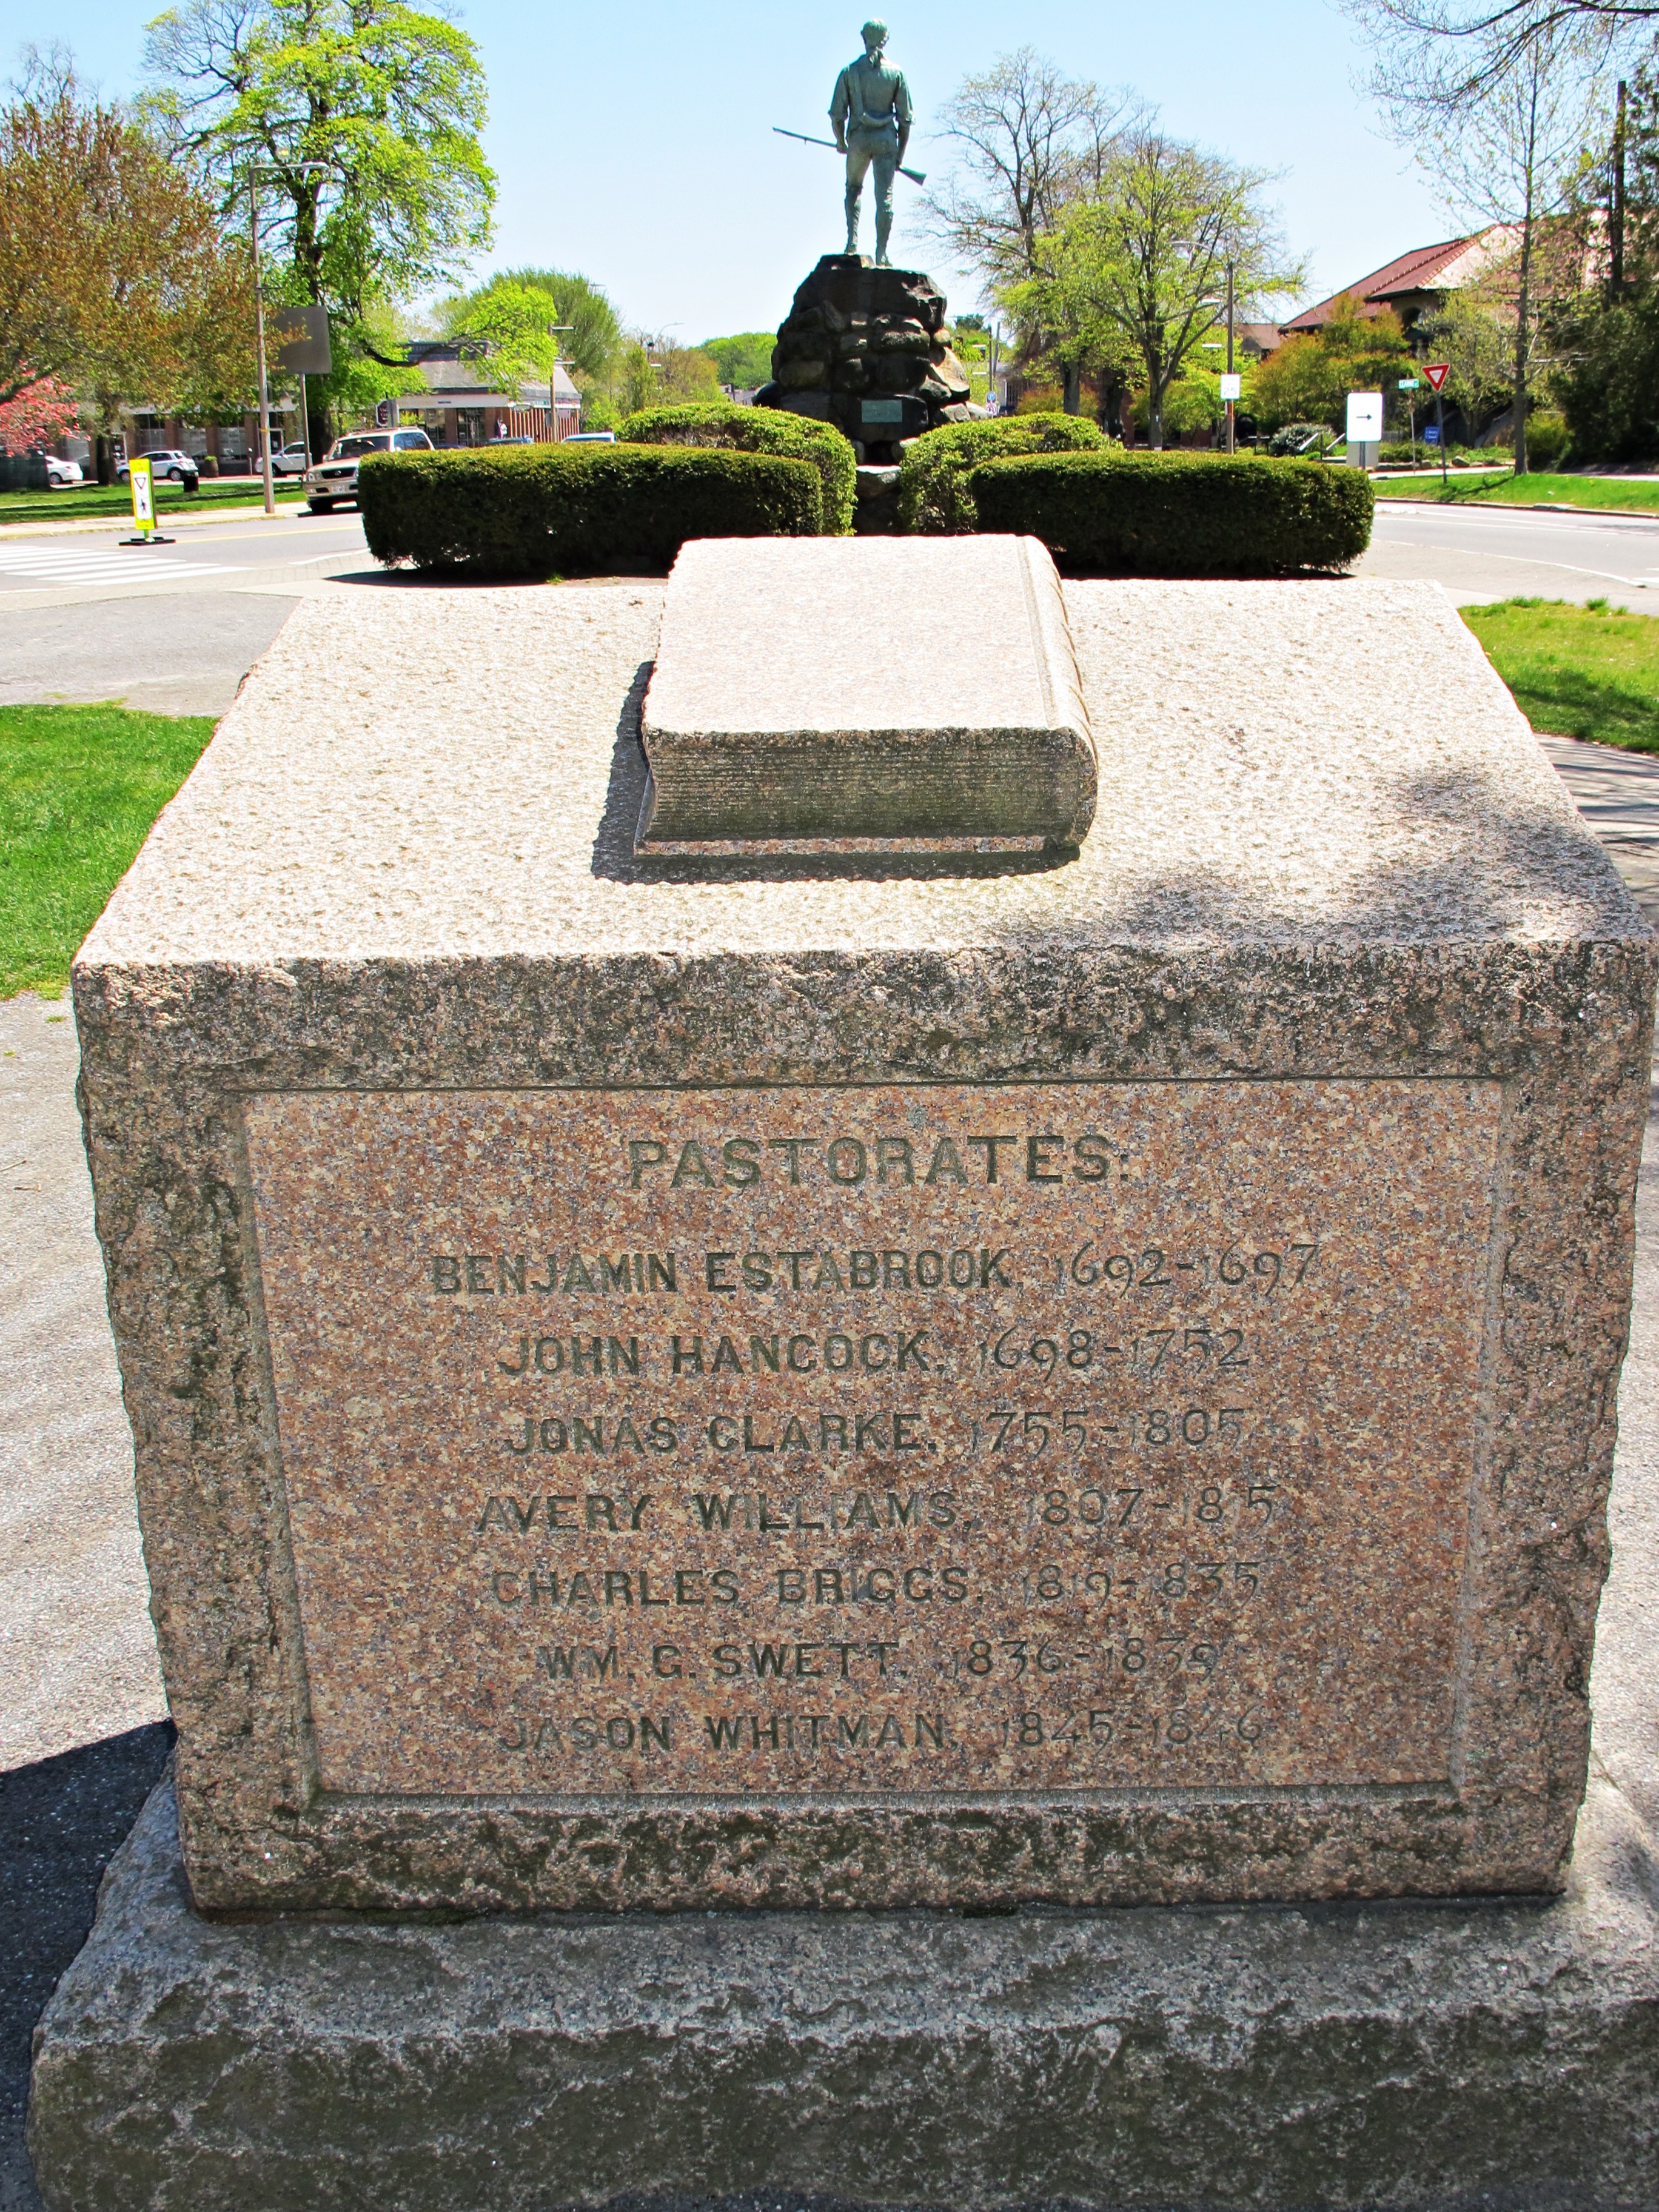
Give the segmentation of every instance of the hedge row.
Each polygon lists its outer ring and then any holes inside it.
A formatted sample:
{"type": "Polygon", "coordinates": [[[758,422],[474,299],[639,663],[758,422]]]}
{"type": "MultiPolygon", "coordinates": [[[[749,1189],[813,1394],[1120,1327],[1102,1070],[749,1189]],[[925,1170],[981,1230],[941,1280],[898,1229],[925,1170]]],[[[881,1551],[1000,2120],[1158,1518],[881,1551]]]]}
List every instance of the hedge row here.
{"type": "Polygon", "coordinates": [[[982,464],[968,478],[981,530],[1038,536],[1069,567],[1144,576],[1275,576],[1339,568],[1363,552],[1369,543],[1374,502],[1371,485],[1363,471],[1308,461],[1115,452],[1015,457],[982,464]]]}
{"type": "Polygon", "coordinates": [[[1107,450],[1109,441],[1094,422],[1084,417],[1051,412],[945,425],[908,445],[903,451],[899,494],[902,527],[908,532],[928,534],[968,533],[978,527],[968,478],[975,468],[994,459],[1018,454],[1107,450]]]}
{"type": "Polygon", "coordinates": [[[793,457],[622,444],[549,446],[366,456],[358,468],[359,504],[369,550],[380,560],[491,576],[543,576],[564,569],[593,569],[618,560],[645,560],[666,568],[687,538],[819,534],[823,525],[821,477],[811,463],[793,457]]]}
{"type": "Polygon", "coordinates": [[[846,535],[854,530],[857,460],[851,443],[836,426],[783,411],[730,403],[661,407],[629,415],[617,434],[619,441],[631,444],[677,445],[792,457],[807,460],[818,470],[822,481],[824,532],[846,535]]]}

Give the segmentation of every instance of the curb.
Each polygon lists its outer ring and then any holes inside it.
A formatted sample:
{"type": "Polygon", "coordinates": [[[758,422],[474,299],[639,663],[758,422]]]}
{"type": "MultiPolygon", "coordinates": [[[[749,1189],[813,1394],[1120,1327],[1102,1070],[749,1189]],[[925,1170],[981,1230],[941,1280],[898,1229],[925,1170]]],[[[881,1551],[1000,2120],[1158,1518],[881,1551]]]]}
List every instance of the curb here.
{"type": "MultiPolygon", "coordinates": [[[[27,535],[97,534],[124,527],[131,523],[131,514],[122,514],[100,517],[71,517],[64,520],[37,520],[9,523],[0,520],[0,542],[27,535]]],[[[222,521],[264,515],[263,501],[248,503],[227,503],[210,512],[157,515],[158,528],[195,527],[222,521]]],[[[302,498],[279,504],[274,519],[305,509],[302,498]]]]}

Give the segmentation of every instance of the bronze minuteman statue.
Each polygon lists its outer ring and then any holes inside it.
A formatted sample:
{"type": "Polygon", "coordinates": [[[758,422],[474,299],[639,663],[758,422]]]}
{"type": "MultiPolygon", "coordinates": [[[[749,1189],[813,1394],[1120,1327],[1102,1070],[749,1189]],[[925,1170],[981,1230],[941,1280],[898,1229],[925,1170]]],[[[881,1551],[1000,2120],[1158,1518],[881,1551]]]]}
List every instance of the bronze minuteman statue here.
{"type": "Polygon", "coordinates": [[[890,266],[888,246],[893,217],[893,180],[908,144],[913,118],[910,98],[902,72],[885,61],[884,50],[888,33],[886,24],[873,20],[862,26],[865,52],[842,70],[837,77],[829,112],[837,148],[847,155],[847,254],[857,255],[862,185],[866,173],[872,166],[876,174],[876,264],[890,266]]]}

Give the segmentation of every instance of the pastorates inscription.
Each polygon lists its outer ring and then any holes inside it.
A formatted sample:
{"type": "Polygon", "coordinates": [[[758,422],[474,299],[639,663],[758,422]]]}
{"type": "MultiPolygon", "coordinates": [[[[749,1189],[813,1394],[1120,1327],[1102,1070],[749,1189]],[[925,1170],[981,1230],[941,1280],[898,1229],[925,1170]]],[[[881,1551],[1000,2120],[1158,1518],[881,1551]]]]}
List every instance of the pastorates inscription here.
{"type": "Polygon", "coordinates": [[[246,1109],[261,1269],[319,1778],[333,1791],[493,1794],[996,1792],[1419,1783],[1447,1776],[1501,1112],[1497,1085],[1400,1080],[256,1096],[246,1109]]]}

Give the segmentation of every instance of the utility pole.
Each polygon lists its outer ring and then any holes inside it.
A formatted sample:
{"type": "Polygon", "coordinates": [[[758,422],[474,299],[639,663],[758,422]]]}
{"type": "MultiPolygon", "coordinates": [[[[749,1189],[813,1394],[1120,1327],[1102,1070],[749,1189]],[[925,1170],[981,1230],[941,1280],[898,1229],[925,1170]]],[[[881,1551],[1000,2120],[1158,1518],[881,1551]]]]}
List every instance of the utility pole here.
{"type": "MultiPolygon", "coordinates": [[[[1226,265],[1226,367],[1229,378],[1234,374],[1234,276],[1235,264],[1230,258],[1226,265]]],[[[1231,397],[1226,403],[1226,452],[1231,456],[1235,451],[1236,403],[1231,397]]]]}
{"type": "Polygon", "coordinates": [[[256,177],[251,167],[249,175],[251,243],[255,295],[258,379],[259,434],[263,459],[264,514],[274,518],[276,512],[270,433],[270,412],[265,341],[258,244],[258,217],[256,177]]]}
{"type": "Polygon", "coordinates": [[[1625,248],[1627,83],[1623,79],[1618,82],[1613,141],[1613,167],[1611,216],[1609,226],[1609,272],[1611,296],[1615,301],[1622,296],[1625,248]]]}

